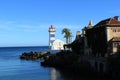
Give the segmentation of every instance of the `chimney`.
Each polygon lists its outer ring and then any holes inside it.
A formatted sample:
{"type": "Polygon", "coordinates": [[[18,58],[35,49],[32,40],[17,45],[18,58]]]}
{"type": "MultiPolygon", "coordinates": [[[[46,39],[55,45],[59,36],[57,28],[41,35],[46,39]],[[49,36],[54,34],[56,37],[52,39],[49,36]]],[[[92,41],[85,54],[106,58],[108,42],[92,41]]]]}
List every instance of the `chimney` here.
{"type": "Polygon", "coordinates": [[[80,31],[77,31],[76,34],[76,40],[79,40],[81,36],[80,31]]]}
{"type": "Polygon", "coordinates": [[[117,20],[118,20],[119,16],[114,16],[114,19],[117,20]]]}

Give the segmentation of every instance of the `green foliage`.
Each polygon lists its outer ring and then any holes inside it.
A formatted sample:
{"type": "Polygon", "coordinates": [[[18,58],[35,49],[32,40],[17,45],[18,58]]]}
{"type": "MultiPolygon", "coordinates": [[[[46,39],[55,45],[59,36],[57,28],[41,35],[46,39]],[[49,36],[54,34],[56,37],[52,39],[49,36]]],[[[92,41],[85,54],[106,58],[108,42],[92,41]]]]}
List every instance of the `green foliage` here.
{"type": "Polygon", "coordinates": [[[69,30],[71,29],[65,28],[62,30],[62,34],[66,34],[64,36],[65,39],[66,37],[66,42],[67,44],[70,43],[72,35],[71,31],[69,30]]]}

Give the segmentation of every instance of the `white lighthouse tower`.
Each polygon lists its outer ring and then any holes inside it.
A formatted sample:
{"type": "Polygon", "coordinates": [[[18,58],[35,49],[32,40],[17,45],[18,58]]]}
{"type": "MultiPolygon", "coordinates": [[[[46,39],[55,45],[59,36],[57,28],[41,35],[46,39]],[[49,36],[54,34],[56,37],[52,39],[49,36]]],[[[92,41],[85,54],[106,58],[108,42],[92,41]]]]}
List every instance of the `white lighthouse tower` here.
{"type": "Polygon", "coordinates": [[[49,28],[49,46],[50,50],[52,50],[53,42],[54,42],[56,38],[55,37],[55,33],[56,31],[54,27],[53,26],[52,24],[49,28]]]}

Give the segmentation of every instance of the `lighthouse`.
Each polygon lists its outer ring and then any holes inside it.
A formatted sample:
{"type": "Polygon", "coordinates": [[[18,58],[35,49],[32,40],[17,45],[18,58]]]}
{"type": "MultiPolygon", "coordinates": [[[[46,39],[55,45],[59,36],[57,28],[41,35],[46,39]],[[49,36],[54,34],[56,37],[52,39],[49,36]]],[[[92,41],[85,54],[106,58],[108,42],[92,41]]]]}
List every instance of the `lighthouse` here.
{"type": "Polygon", "coordinates": [[[55,35],[56,31],[55,26],[54,28],[52,24],[49,28],[49,45],[50,53],[53,54],[62,50],[64,50],[63,44],[64,45],[65,44],[62,40],[58,39],[57,40],[55,35]]]}
{"type": "Polygon", "coordinates": [[[56,38],[55,39],[55,34],[56,30],[55,29],[52,24],[49,28],[49,47],[51,51],[53,45],[53,41],[54,42],[56,38]]]}

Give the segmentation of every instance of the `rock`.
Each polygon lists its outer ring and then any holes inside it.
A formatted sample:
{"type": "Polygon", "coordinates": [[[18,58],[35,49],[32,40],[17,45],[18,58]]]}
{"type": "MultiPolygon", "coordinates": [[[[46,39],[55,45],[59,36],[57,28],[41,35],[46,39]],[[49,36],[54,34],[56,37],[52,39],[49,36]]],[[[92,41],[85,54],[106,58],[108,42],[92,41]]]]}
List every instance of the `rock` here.
{"type": "Polygon", "coordinates": [[[31,60],[36,60],[46,56],[51,53],[49,51],[39,52],[32,52],[32,51],[28,53],[25,52],[21,54],[23,55],[20,55],[20,59],[31,60]]]}

